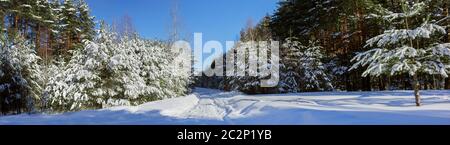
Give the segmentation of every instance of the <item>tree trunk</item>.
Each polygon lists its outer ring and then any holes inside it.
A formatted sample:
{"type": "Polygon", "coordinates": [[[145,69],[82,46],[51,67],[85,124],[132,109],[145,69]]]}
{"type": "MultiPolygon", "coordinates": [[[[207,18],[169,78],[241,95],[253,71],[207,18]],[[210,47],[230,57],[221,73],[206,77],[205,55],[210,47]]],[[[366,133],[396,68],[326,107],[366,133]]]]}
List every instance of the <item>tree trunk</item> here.
{"type": "MultiPolygon", "coordinates": [[[[449,15],[449,10],[447,1],[444,5],[445,10],[444,13],[448,18],[449,15]]],[[[447,30],[447,34],[445,39],[447,40],[445,40],[448,44],[450,41],[450,29],[448,26],[447,30]]],[[[450,89],[450,78],[446,78],[445,81],[445,89],[450,89]]],[[[447,18],[447,22],[449,21],[447,18]]]]}
{"type": "Polygon", "coordinates": [[[41,33],[40,24],[37,24],[36,29],[36,34],[35,39],[36,43],[35,41],[36,48],[35,48],[39,53],[40,51],[40,45],[41,47],[40,43],[41,44],[40,40],[41,36],[41,33]]]}
{"type": "Polygon", "coordinates": [[[372,90],[371,85],[371,77],[369,76],[365,77],[363,80],[364,82],[363,91],[371,91],[372,90]]]}
{"type": "Polygon", "coordinates": [[[351,76],[350,72],[346,72],[348,73],[345,73],[345,81],[346,91],[352,91],[351,87],[352,88],[350,85],[350,81],[352,81],[350,78],[350,74],[351,76]]]}
{"type": "MultiPolygon", "coordinates": [[[[49,46],[49,41],[51,40],[46,40],[48,41],[43,43],[46,43],[44,50],[44,56],[45,62],[44,60],[46,68],[47,69],[48,67],[48,61],[49,63],[48,52],[49,48],[51,48],[50,44],[49,46]]],[[[45,37],[44,36],[44,40],[46,38],[48,39],[51,37],[48,35],[45,37]]],[[[48,29],[46,29],[44,30],[48,31],[48,29]]],[[[46,72],[47,74],[47,71],[46,72]]]]}
{"type": "Polygon", "coordinates": [[[383,86],[385,86],[385,90],[391,90],[390,83],[391,83],[391,79],[390,76],[387,76],[387,81],[385,81],[385,85],[383,86]]]}
{"type": "Polygon", "coordinates": [[[445,89],[450,89],[450,78],[446,78],[445,85],[445,89]]]}
{"type": "Polygon", "coordinates": [[[47,48],[46,52],[49,48],[50,50],[54,49],[53,42],[54,37],[52,32],[50,28],[48,28],[47,31],[48,35],[47,33],[48,38],[47,36],[48,41],[47,39],[48,44],[46,45],[48,45],[47,48]]]}
{"type": "Polygon", "coordinates": [[[16,13],[16,16],[14,18],[14,27],[17,31],[19,27],[19,17],[16,13]]]}
{"type": "Polygon", "coordinates": [[[378,78],[378,89],[381,91],[385,90],[384,87],[385,89],[384,83],[383,76],[382,76],[378,78]]]}
{"type": "Polygon", "coordinates": [[[24,27],[23,32],[23,36],[25,39],[29,39],[32,40],[31,34],[28,33],[28,22],[25,18],[24,21],[24,25],[23,23],[24,27]]]}
{"type": "Polygon", "coordinates": [[[439,85],[435,75],[433,75],[433,81],[432,88],[433,90],[437,90],[439,85]]]}
{"type": "Polygon", "coordinates": [[[67,32],[66,35],[67,35],[66,38],[66,45],[62,53],[64,56],[67,55],[68,50],[70,50],[71,44],[72,43],[71,40],[70,32],[67,32]]]}
{"type": "MultiPolygon", "coordinates": [[[[3,30],[5,27],[4,28],[5,25],[4,24],[5,14],[2,12],[0,12],[0,32],[4,32],[3,31],[3,30]]],[[[0,33],[1,34],[3,33],[0,33]]]]}
{"type": "Polygon", "coordinates": [[[416,106],[421,106],[421,101],[420,94],[419,90],[420,92],[420,82],[419,82],[417,74],[416,73],[413,77],[413,81],[414,93],[416,102],[416,106]]]}

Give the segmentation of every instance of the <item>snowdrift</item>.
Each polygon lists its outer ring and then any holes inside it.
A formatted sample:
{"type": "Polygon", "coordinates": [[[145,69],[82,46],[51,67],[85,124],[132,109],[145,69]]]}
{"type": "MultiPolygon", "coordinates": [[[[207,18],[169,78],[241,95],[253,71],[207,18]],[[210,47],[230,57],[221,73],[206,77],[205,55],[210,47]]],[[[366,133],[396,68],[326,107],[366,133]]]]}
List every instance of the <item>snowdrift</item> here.
{"type": "Polygon", "coordinates": [[[216,90],[197,88],[193,94],[187,96],[148,103],[138,106],[130,106],[116,107],[107,109],[50,115],[46,114],[22,115],[0,117],[0,124],[63,125],[81,124],[86,125],[104,124],[109,125],[133,124],[140,125],[236,125],[352,125],[416,125],[443,124],[450,125],[450,90],[434,91],[426,91],[422,92],[424,107],[415,107],[412,91],[359,92],[331,92],[261,95],[246,95],[236,92],[224,92],[216,90]]]}

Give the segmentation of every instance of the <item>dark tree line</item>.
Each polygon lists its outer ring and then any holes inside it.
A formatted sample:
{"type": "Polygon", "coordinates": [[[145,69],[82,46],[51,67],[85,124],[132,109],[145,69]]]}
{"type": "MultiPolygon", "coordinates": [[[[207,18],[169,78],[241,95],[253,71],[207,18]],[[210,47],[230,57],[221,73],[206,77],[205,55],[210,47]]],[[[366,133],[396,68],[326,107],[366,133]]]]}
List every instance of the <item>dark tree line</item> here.
{"type": "Polygon", "coordinates": [[[95,25],[93,16],[90,15],[90,10],[85,1],[83,0],[2,0],[0,3],[0,24],[1,32],[0,34],[6,37],[5,39],[13,39],[17,35],[35,44],[35,49],[42,58],[51,58],[51,56],[60,56],[69,55],[68,51],[75,48],[79,48],[82,40],[85,39],[92,40],[95,34],[95,25]]]}

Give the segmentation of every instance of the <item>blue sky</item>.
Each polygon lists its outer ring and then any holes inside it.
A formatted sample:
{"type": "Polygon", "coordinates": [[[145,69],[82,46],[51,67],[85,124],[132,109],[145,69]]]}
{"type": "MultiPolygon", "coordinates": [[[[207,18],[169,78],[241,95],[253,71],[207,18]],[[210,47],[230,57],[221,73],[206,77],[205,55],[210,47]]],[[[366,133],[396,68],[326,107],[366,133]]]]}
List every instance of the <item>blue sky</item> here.
{"type": "MultiPolygon", "coordinates": [[[[248,19],[252,19],[255,23],[267,14],[272,14],[276,8],[278,0],[178,0],[178,4],[179,8],[178,13],[181,21],[180,28],[185,38],[192,39],[194,31],[203,33],[203,41],[216,40],[220,41],[224,44],[228,40],[237,40],[239,32],[245,25],[248,19]]],[[[109,23],[116,19],[120,18],[126,14],[131,16],[138,32],[144,37],[149,38],[166,39],[168,35],[170,23],[170,11],[173,4],[173,0],[87,0],[88,3],[92,10],[92,14],[99,20],[104,20],[109,23]]]]}

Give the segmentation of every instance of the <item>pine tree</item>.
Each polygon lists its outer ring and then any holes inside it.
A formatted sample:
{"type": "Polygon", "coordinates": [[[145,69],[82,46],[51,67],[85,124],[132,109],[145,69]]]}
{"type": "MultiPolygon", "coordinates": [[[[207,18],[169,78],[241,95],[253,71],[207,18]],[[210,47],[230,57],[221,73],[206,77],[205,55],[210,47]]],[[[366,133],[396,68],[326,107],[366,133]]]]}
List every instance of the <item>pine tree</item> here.
{"type": "Polygon", "coordinates": [[[3,41],[0,44],[0,92],[0,105],[2,113],[17,113],[34,111],[34,103],[41,99],[42,85],[41,66],[38,64],[39,58],[36,54],[31,43],[18,36],[14,40],[3,41]]]}
{"type": "Polygon", "coordinates": [[[296,37],[286,39],[286,40],[282,48],[286,49],[286,54],[283,58],[283,66],[284,64],[282,75],[284,79],[281,84],[284,89],[283,90],[291,91],[295,92],[300,91],[308,91],[327,90],[333,87],[329,76],[326,72],[325,64],[322,63],[323,55],[321,51],[322,47],[317,46],[316,42],[312,41],[311,40],[307,46],[302,45],[296,37]]]}
{"type": "Polygon", "coordinates": [[[84,0],[80,0],[78,3],[77,10],[79,13],[79,18],[78,22],[80,22],[80,24],[78,24],[81,30],[81,32],[76,33],[80,36],[78,36],[79,41],[84,40],[82,39],[92,40],[95,35],[95,32],[94,27],[95,29],[94,17],[91,16],[89,8],[87,4],[84,0]]]}
{"type": "MultiPolygon", "coordinates": [[[[161,89],[168,88],[170,93],[166,94],[166,96],[159,99],[171,98],[177,96],[181,96],[191,92],[191,89],[193,81],[192,71],[192,67],[182,67],[184,61],[192,60],[193,56],[186,54],[181,54],[178,52],[174,53],[170,51],[171,47],[166,44],[170,44],[170,42],[165,44],[161,44],[161,42],[151,42],[151,41],[147,43],[147,47],[152,48],[147,54],[155,52],[159,52],[161,54],[157,57],[157,63],[162,70],[166,70],[164,72],[166,77],[162,80],[170,80],[170,83],[164,83],[161,89]],[[168,62],[168,66],[166,62],[168,62]]],[[[185,52],[191,51],[186,48],[185,52]]]]}
{"type": "Polygon", "coordinates": [[[52,7],[50,2],[47,0],[40,0],[35,4],[37,4],[36,8],[34,10],[37,15],[38,15],[38,19],[36,19],[36,22],[34,30],[34,35],[35,40],[34,42],[38,51],[38,53],[48,64],[49,58],[50,60],[51,51],[53,47],[49,41],[53,41],[51,37],[53,32],[55,29],[58,21],[55,15],[55,13],[52,7]]]}
{"type": "Polygon", "coordinates": [[[53,12],[52,14],[53,18],[55,21],[55,23],[48,33],[49,37],[49,45],[52,49],[53,55],[57,56],[59,56],[55,58],[59,58],[61,55],[63,51],[62,51],[64,44],[64,40],[63,42],[64,36],[63,37],[64,33],[62,22],[62,17],[64,16],[62,12],[62,8],[61,4],[59,0],[52,0],[50,3],[50,8],[51,8],[53,12]]]}
{"type": "Polygon", "coordinates": [[[175,64],[174,58],[168,49],[165,44],[149,41],[141,38],[137,36],[133,38],[125,37],[120,38],[108,28],[103,23],[97,37],[94,41],[85,40],[85,46],[80,49],[75,50],[72,57],[68,63],[60,65],[60,69],[52,69],[60,72],[54,74],[55,76],[50,78],[47,88],[46,88],[48,104],[51,110],[60,111],[73,111],[77,110],[102,108],[121,105],[138,105],[147,102],[162,99],[185,95],[188,91],[188,86],[190,82],[190,74],[186,71],[172,68],[175,64]]]}
{"type": "Polygon", "coordinates": [[[294,37],[286,39],[284,44],[283,45],[283,50],[285,50],[282,57],[281,75],[283,79],[280,82],[280,91],[283,92],[298,92],[300,87],[299,86],[299,81],[300,75],[298,70],[298,66],[300,66],[299,61],[300,56],[301,58],[300,46],[300,42],[294,37]]]}
{"type": "Polygon", "coordinates": [[[111,49],[116,47],[113,41],[114,39],[114,34],[108,33],[104,27],[100,30],[97,42],[89,41],[88,40],[84,41],[85,45],[82,49],[78,49],[74,51],[70,60],[66,65],[63,65],[61,71],[49,80],[49,84],[45,90],[49,94],[47,100],[52,110],[60,111],[75,110],[98,108],[102,108],[103,102],[111,95],[115,92],[107,92],[104,90],[105,84],[101,83],[109,77],[107,65],[111,54],[111,49]]]}
{"type": "Polygon", "coordinates": [[[438,25],[428,18],[431,17],[420,17],[422,12],[428,8],[427,3],[423,2],[416,3],[403,0],[401,4],[402,12],[400,13],[395,13],[382,8],[380,17],[393,24],[398,21],[403,25],[393,26],[382,34],[368,40],[366,47],[370,47],[374,49],[359,54],[352,60],[356,62],[351,69],[354,69],[363,66],[368,66],[368,68],[363,74],[363,76],[379,76],[383,74],[389,75],[391,76],[406,73],[410,75],[413,80],[412,84],[415,90],[416,104],[417,106],[421,106],[420,96],[419,92],[420,88],[420,84],[418,74],[439,75],[446,78],[448,77],[450,63],[449,59],[450,53],[450,43],[440,43],[438,38],[439,34],[446,34],[444,27],[438,25]],[[418,19],[423,19],[422,23],[415,26],[414,25],[413,21],[418,19]]]}
{"type": "Polygon", "coordinates": [[[324,59],[324,55],[321,50],[324,49],[316,44],[318,43],[314,41],[310,41],[308,45],[301,51],[300,63],[302,67],[301,70],[302,70],[301,74],[303,84],[299,85],[307,91],[312,91],[321,90],[319,91],[328,90],[334,87],[332,85],[330,82],[331,81],[329,76],[326,72],[325,64],[321,61],[324,59]]]}
{"type": "Polygon", "coordinates": [[[29,112],[37,108],[52,111],[69,111],[100,108],[121,105],[136,105],[151,101],[185,95],[190,91],[191,77],[190,70],[180,69],[176,67],[183,60],[190,56],[180,58],[171,52],[166,42],[153,41],[144,39],[137,34],[130,34],[124,37],[119,37],[103,24],[97,34],[95,30],[94,18],[90,16],[89,8],[84,0],[0,0],[0,16],[1,20],[0,31],[0,61],[0,107],[3,113],[19,113],[24,111],[29,112]],[[43,62],[37,55],[36,51],[44,58],[43,62]],[[55,54],[61,57],[51,57],[55,54]]]}
{"type": "Polygon", "coordinates": [[[77,14],[77,10],[73,1],[71,0],[64,0],[63,5],[62,3],[61,8],[60,25],[61,29],[62,37],[64,41],[64,45],[60,51],[59,49],[59,54],[62,55],[67,55],[67,52],[75,47],[79,47],[76,44],[77,38],[77,34],[82,31],[81,30],[78,25],[80,24],[77,14]]]}

